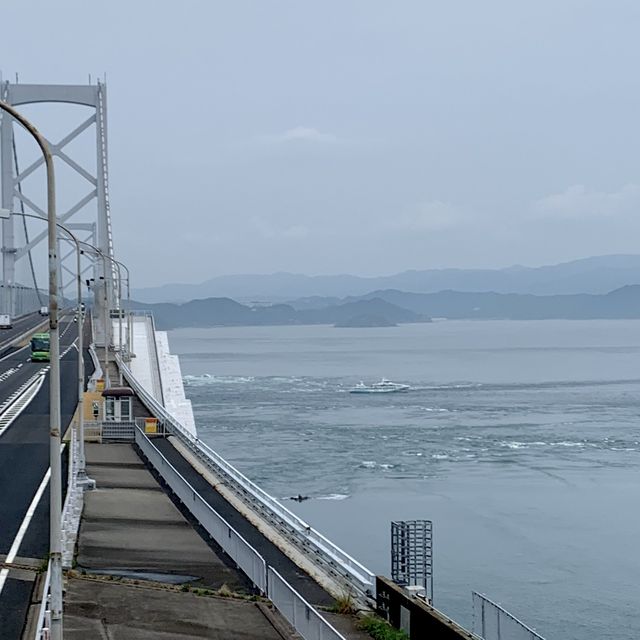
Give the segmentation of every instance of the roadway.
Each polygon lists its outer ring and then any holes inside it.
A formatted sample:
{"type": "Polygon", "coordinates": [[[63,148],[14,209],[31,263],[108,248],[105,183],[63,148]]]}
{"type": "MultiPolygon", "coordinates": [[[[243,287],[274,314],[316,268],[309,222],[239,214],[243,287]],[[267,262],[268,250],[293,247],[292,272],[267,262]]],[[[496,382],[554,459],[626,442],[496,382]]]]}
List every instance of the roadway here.
{"type": "MultiPolygon", "coordinates": [[[[49,380],[47,374],[41,388],[20,414],[0,435],[0,548],[2,559],[9,553],[18,557],[45,561],[48,553],[49,523],[49,494],[46,476],[49,466],[49,380]]],[[[9,572],[0,571],[0,640],[20,640],[31,597],[33,575],[27,575],[17,569],[9,572]]],[[[62,321],[61,326],[61,413],[63,430],[69,425],[77,404],[77,349],[72,346],[77,336],[77,324],[69,321],[62,321]]],[[[0,359],[0,405],[34,375],[48,371],[49,363],[30,362],[29,349],[26,347],[12,351],[0,359]]],[[[22,322],[11,330],[18,335],[27,329],[22,322]]],[[[62,478],[66,480],[66,471],[62,478]]]]}
{"type": "Polygon", "coordinates": [[[13,325],[11,329],[0,329],[0,354],[5,354],[10,347],[10,343],[21,335],[47,320],[46,318],[41,316],[37,311],[20,317],[13,320],[13,325]]]}

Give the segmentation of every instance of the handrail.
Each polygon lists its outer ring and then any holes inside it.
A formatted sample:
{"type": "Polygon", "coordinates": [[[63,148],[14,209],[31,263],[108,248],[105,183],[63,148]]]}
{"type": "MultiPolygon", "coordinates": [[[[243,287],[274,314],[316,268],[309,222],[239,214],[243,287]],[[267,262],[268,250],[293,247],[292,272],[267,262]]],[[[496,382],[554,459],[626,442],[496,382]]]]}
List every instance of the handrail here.
{"type": "Polygon", "coordinates": [[[344,636],[288,583],[283,576],[265,561],[264,557],[207,502],[189,482],[171,463],[140,428],[135,427],[135,440],[142,453],[162,476],[161,467],[166,467],[170,472],[166,481],[173,492],[195,518],[244,572],[258,589],[268,597],[280,612],[305,639],[310,640],[317,638],[324,640],[345,640],[344,636]],[[248,568],[236,546],[228,544],[227,533],[222,534],[221,539],[217,539],[211,527],[206,525],[207,517],[193,505],[204,506],[205,513],[222,523],[231,536],[231,532],[258,564],[260,570],[255,572],[255,564],[248,568]],[[292,598],[283,603],[277,581],[286,589],[287,594],[292,598]],[[296,605],[303,607],[305,613],[300,617],[295,615],[296,605]],[[179,486],[174,486],[173,479],[178,479],[179,486]],[[292,611],[287,611],[289,603],[293,607],[292,611]]]}
{"type": "MultiPolygon", "coordinates": [[[[252,556],[260,560],[261,567],[259,576],[252,575],[245,569],[248,576],[260,590],[263,594],[267,592],[267,583],[266,562],[259,552],[223,517],[206,501],[192,485],[153,444],[148,437],[137,424],[134,428],[135,442],[145,456],[160,473],[159,465],[150,459],[152,455],[158,458],[171,472],[187,490],[189,500],[175,487],[166,479],[167,483],[180,500],[190,511],[194,517],[198,516],[190,507],[192,503],[197,501],[209,514],[213,516],[228,529],[228,533],[224,535],[227,540],[216,540],[226,553],[242,568],[241,559],[233,554],[226,543],[232,532],[235,537],[252,556]]],[[[198,520],[212,537],[215,532],[206,527],[202,517],[198,520]]]]}
{"type": "Polygon", "coordinates": [[[39,609],[34,638],[34,640],[43,640],[46,636],[43,635],[47,628],[45,624],[48,602],[49,591],[51,572],[51,560],[48,564],[42,595],[42,598],[39,609]]]}
{"type": "Polygon", "coordinates": [[[325,618],[299,593],[290,585],[276,569],[269,565],[268,572],[269,597],[281,613],[289,622],[303,637],[307,637],[304,633],[305,628],[316,637],[314,632],[320,633],[320,640],[346,640],[344,636],[325,618]],[[291,611],[287,611],[283,605],[276,596],[277,586],[276,588],[277,580],[284,586],[291,597],[291,601],[286,604],[291,604],[291,611]],[[302,625],[296,614],[296,604],[301,605],[304,609],[302,625]],[[315,619],[315,625],[311,623],[311,630],[303,621],[310,622],[315,619]]]}
{"type": "Polygon", "coordinates": [[[529,640],[544,640],[544,638],[533,629],[524,623],[498,603],[492,600],[485,595],[476,591],[472,591],[473,608],[473,630],[474,636],[481,640],[486,637],[487,640],[499,639],[501,629],[506,637],[512,637],[508,631],[515,633],[513,626],[518,630],[517,636],[524,639],[525,633],[529,640]],[[485,621],[486,617],[485,610],[485,604],[491,605],[497,616],[497,636],[494,631],[490,636],[486,635],[485,621]],[[476,611],[479,607],[480,611],[476,611]]]}
{"type": "Polygon", "coordinates": [[[337,562],[347,565],[362,583],[369,583],[372,587],[375,583],[375,575],[342,549],[338,547],[322,534],[314,529],[298,516],[288,509],[277,500],[257,485],[225,460],[205,443],[199,440],[199,447],[219,466],[230,476],[234,478],[246,491],[255,495],[280,518],[290,526],[302,531],[308,541],[314,542],[316,546],[329,555],[337,562]]]}
{"type": "Polygon", "coordinates": [[[155,416],[163,420],[166,429],[181,440],[194,454],[214,470],[218,475],[222,474],[241,497],[246,498],[248,494],[258,503],[258,507],[274,522],[287,530],[290,535],[289,539],[305,552],[313,551],[312,559],[324,569],[328,566],[333,573],[337,573],[353,588],[368,597],[375,597],[375,575],[363,565],[280,503],[274,498],[250,480],[207,445],[188,431],[139,383],[128,366],[116,354],[116,359],[125,377],[140,399],[155,416]]]}
{"type": "Polygon", "coordinates": [[[94,367],[94,371],[90,377],[88,382],[87,389],[93,391],[95,390],[97,380],[103,377],[102,367],[99,360],[97,353],[95,349],[95,344],[92,342],[89,346],[89,351],[94,367]]]}
{"type": "Polygon", "coordinates": [[[71,430],[71,436],[68,459],[68,481],[65,500],[62,511],[62,525],[61,529],[62,541],[62,559],[64,568],[71,568],[73,561],[73,557],[83,505],[83,490],[78,484],[78,474],[79,466],[78,455],[79,444],[75,425],[71,430]]]}

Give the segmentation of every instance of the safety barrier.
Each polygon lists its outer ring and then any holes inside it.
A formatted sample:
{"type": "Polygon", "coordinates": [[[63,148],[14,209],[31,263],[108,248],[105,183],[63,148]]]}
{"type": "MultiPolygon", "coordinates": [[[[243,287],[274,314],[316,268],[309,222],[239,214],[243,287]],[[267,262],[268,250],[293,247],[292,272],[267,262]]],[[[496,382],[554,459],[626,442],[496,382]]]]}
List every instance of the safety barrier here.
{"type": "MultiPolygon", "coordinates": [[[[85,421],[84,426],[85,440],[101,442],[106,441],[135,442],[135,429],[138,427],[145,431],[146,418],[135,418],[135,421],[115,421],[111,420],[99,421],[85,421]]],[[[164,429],[162,423],[158,422],[154,428],[154,435],[165,435],[164,429]]]]}
{"type": "MultiPolygon", "coordinates": [[[[94,371],[90,377],[88,382],[87,389],[91,391],[95,391],[97,384],[97,380],[103,377],[102,367],[95,349],[95,346],[92,342],[89,347],[89,351],[94,367],[94,371]]],[[[93,324],[93,314],[90,314],[91,321],[93,324]]]]}
{"type": "Polygon", "coordinates": [[[140,428],[135,429],[135,442],[144,456],[157,471],[175,495],[189,512],[246,575],[260,592],[268,597],[279,611],[305,640],[345,640],[343,636],[304,599],[286,581],[275,569],[267,565],[263,557],[223,518],[207,503],[193,487],[175,468],[153,444],[140,428]]]}
{"type": "Polygon", "coordinates": [[[305,640],[345,640],[343,636],[306,601],[276,570],[269,566],[268,571],[269,598],[278,610],[305,640]]]}
{"type": "Polygon", "coordinates": [[[79,459],[79,445],[75,426],[73,426],[69,449],[68,464],[68,481],[65,501],[63,506],[61,527],[62,547],[62,566],[67,569],[72,567],[75,547],[83,505],[83,489],[78,483],[79,459]]]}
{"type": "Polygon", "coordinates": [[[357,561],[296,515],[236,469],[206,444],[198,440],[195,446],[190,447],[193,454],[216,474],[223,477],[239,496],[272,525],[290,542],[294,544],[317,564],[345,585],[348,590],[353,589],[372,599],[375,595],[375,575],[357,561]]]}
{"type": "Polygon", "coordinates": [[[267,591],[266,563],[258,552],[202,498],[192,486],[161,453],[138,427],[135,431],[135,441],[146,459],[155,468],[172,491],[180,500],[199,523],[235,562],[264,595],[267,591]]]}
{"type": "Polygon", "coordinates": [[[375,575],[360,563],[329,540],[259,487],[231,465],[212,449],[190,433],[140,384],[125,363],[117,355],[117,360],[123,374],[140,399],[147,407],[152,414],[161,419],[167,432],[176,436],[200,462],[225,481],[226,485],[275,528],[293,545],[303,552],[305,556],[333,577],[348,591],[352,591],[370,599],[375,599],[375,575]]]}
{"type": "Polygon", "coordinates": [[[544,638],[515,617],[498,604],[481,594],[473,591],[473,632],[483,640],[544,640],[544,638]]]}
{"type": "Polygon", "coordinates": [[[50,636],[50,623],[51,625],[49,603],[51,567],[51,562],[49,562],[44,583],[41,602],[38,614],[34,638],[34,640],[49,640],[50,636]]]}

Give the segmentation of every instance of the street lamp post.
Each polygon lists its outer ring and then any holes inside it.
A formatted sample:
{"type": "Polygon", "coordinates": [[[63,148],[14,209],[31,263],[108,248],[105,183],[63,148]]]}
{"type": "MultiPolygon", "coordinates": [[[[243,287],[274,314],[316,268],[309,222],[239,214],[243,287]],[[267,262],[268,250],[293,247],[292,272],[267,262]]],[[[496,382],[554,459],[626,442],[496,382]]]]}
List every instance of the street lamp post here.
{"type": "MultiPolygon", "coordinates": [[[[127,350],[126,348],[127,359],[130,360],[131,354],[131,308],[130,289],[130,273],[129,269],[123,262],[113,259],[116,263],[126,270],[127,296],[127,343],[127,350]]],[[[122,296],[120,296],[120,304],[122,307],[122,296]]],[[[120,346],[121,351],[123,346],[120,346]]]]}
{"type": "MultiPolygon", "coordinates": [[[[130,360],[131,354],[131,328],[130,295],[130,272],[127,266],[123,263],[113,258],[109,258],[118,266],[119,280],[119,285],[118,289],[119,293],[119,328],[120,332],[119,337],[119,350],[124,360],[130,360]],[[127,274],[126,278],[127,284],[127,332],[126,357],[123,356],[122,335],[122,315],[123,311],[122,304],[122,293],[121,289],[122,285],[122,277],[120,267],[124,268],[127,274]]],[[[123,377],[122,370],[120,367],[120,384],[123,385],[123,377]]]]}
{"type": "MultiPolygon", "coordinates": [[[[118,348],[122,353],[122,273],[119,266],[124,266],[123,264],[87,242],[80,242],[88,247],[90,251],[96,253],[102,258],[103,270],[105,281],[105,310],[107,310],[105,314],[105,337],[107,330],[107,319],[110,317],[107,309],[106,284],[106,272],[107,274],[106,260],[110,260],[115,265],[118,272],[118,333],[119,331],[118,340],[119,341],[118,348]]],[[[105,338],[105,367],[109,366],[108,346],[105,338]]],[[[122,371],[120,371],[120,384],[122,384],[122,371]]],[[[105,374],[108,378],[108,369],[105,374]]],[[[127,273],[130,271],[127,268],[127,273]]]]}
{"type": "MultiPolygon", "coordinates": [[[[122,356],[123,348],[123,334],[122,311],[122,279],[121,264],[116,260],[109,256],[105,256],[115,265],[118,272],[118,324],[119,328],[118,345],[118,349],[122,356]]],[[[121,368],[118,368],[119,374],[119,383],[121,387],[123,383],[123,377],[121,368]]]]}
{"type": "Polygon", "coordinates": [[[50,553],[51,575],[50,579],[51,599],[51,640],[62,640],[63,635],[62,604],[62,542],[61,538],[62,482],[60,448],[60,425],[61,421],[60,400],[60,359],[58,313],[58,282],[56,228],[55,177],[53,159],[46,140],[32,124],[11,106],[0,100],[0,108],[20,123],[36,141],[44,157],[47,179],[48,260],[49,284],[49,305],[50,361],[50,402],[49,413],[50,471],[50,553]]]}
{"type": "Polygon", "coordinates": [[[99,255],[103,263],[103,277],[104,282],[103,309],[104,337],[104,370],[103,375],[105,384],[105,388],[109,388],[109,374],[108,370],[109,366],[109,317],[107,293],[106,278],[106,257],[100,249],[84,241],[80,241],[81,244],[87,247],[89,251],[97,255],[99,255]]]}
{"type": "MultiPolygon", "coordinates": [[[[78,482],[83,488],[92,487],[94,483],[86,476],[86,462],[84,440],[84,381],[85,377],[84,366],[84,337],[83,333],[84,323],[84,317],[82,307],[81,259],[82,252],[80,248],[81,242],[69,228],[60,223],[56,222],[56,226],[66,233],[75,244],[77,263],[77,283],[78,349],[78,411],[79,421],[77,431],[79,443],[79,465],[78,482]]],[[[41,220],[46,220],[39,215],[20,212],[12,212],[13,215],[41,220]]]]}

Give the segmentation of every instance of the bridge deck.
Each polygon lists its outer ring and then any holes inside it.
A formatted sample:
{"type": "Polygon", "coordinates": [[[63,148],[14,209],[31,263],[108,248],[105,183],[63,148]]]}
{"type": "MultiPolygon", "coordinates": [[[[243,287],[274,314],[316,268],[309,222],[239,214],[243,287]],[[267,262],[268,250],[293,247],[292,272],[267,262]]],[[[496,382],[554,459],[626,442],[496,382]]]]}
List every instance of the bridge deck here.
{"type": "MultiPolygon", "coordinates": [[[[32,518],[28,516],[28,510],[49,467],[49,375],[36,395],[10,426],[0,433],[0,502],[0,555],[6,557],[12,547],[17,546],[18,565],[33,564],[38,567],[47,555],[49,547],[49,489],[47,485],[35,507],[32,518]],[[21,525],[26,525],[26,530],[21,534],[21,525]]],[[[5,582],[0,581],[0,640],[19,640],[30,604],[36,572],[17,568],[10,571],[5,582]]],[[[5,401],[36,372],[46,367],[48,363],[31,363],[27,348],[10,349],[0,360],[0,403],[5,401]]],[[[63,430],[69,425],[77,403],[77,350],[71,348],[61,360],[61,385],[65,392],[62,396],[61,415],[63,430]]],[[[61,325],[61,345],[63,352],[75,340],[77,325],[63,321],[61,325]]],[[[14,325],[14,333],[21,333],[41,322],[42,318],[34,314],[14,325]]],[[[65,464],[62,475],[64,484],[67,477],[65,464]]]]}
{"type": "Polygon", "coordinates": [[[85,508],[78,542],[77,571],[68,584],[65,615],[65,638],[72,640],[106,636],[131,640],[153,637],[160,631],[186,639],[207,637],[262,638],[268,640],[281,638],[265,614],[250,600],[251,586],[246,578],[206,544],[167,497],[129,444],[87,444],[88,473],[97,481],[98,489],[85,495],[85,508]],[[181,591],[180,583],[213,591],[221,589],[241,595],[245,593],[245,598],[200,597],[192,592],[181,591]]]}

